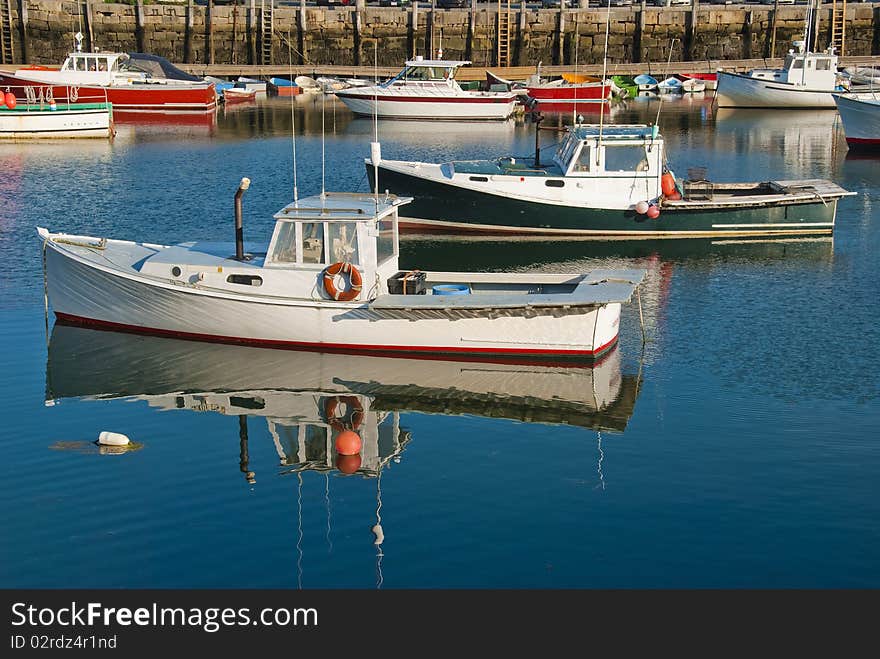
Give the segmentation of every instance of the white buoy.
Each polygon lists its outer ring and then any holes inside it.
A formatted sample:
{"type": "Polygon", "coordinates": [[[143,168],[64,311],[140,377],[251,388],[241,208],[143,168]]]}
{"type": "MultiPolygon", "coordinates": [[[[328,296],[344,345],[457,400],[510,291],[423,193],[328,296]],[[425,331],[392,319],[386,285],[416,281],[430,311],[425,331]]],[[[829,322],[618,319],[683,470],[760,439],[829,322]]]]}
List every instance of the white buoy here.
{"type": "Polygon", "coordinates": [[[99,445],[108,446],[127,446],[130,442],[129,438],[126,435],[109,431],[101,431],[97,440],[99,445]]]}
{"type": "Polygon", "coordinates": [[[384,540],[384,533],[382,528],[380,524],[376,524],[372,529],[373,534],[374,532],[375,538],[374,545],[381,545],[384,540]]]}

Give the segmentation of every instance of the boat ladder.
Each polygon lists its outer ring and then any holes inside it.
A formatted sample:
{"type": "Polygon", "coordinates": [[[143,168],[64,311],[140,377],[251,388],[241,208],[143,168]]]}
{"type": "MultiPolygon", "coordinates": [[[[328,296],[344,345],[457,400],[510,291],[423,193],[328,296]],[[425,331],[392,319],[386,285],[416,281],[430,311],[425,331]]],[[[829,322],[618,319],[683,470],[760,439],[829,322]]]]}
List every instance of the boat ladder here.
{"type": "Polygon", "coordinates": [[[510,40],[512,20],[512,14],[510,6],[510,0],[498,0],[497,25],[497,66],[502,67],[506,67],[510,66],[510,40]]]}
{"type": "Polygon", "coordinates": [[[0,25],[0,58],[3,64],[10,64],[14,63],[14,32],[12,6],[12,0],[1,0],[3,5],[0,9],[2,25],[0,25]]]}
{"type": "Polygon", "coordinates": [[[272,65],[272,44],[274,28],[274,0],[261,0],[260,23],[260,45],[259,56],[261,65],[272,65]]]}
{"type": "Polygon", "coordinates": [[[831,12],[830,46],[834,48],[837,55],[844,56],[846,20],[846,0],[833,0],[831,12]]]}

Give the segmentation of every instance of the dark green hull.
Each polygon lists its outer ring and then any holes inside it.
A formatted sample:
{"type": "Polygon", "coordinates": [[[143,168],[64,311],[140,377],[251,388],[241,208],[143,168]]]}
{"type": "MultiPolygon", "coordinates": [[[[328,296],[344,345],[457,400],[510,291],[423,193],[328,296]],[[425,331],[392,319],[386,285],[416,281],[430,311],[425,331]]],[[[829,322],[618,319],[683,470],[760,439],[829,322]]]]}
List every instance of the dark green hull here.
{"type": "MultiPolygon", "coordinates": [[[[732,208],[684,209],[664,206],[656,220],[629,210],[575,208],[525,201],[455,187],[388,170],[379,165],[380,188],[398,195],[414,197],[413,202],[402,209],[401,231],[491,234],[504,233],[544,235],[575,235],[586,238],[650,238],[794,235],[830,235],[833,231],[837,198],[783,204],[763,203],[732,208]]],[[[373,188],[373,167],[369,164],[366,168],[373,188]]]]}

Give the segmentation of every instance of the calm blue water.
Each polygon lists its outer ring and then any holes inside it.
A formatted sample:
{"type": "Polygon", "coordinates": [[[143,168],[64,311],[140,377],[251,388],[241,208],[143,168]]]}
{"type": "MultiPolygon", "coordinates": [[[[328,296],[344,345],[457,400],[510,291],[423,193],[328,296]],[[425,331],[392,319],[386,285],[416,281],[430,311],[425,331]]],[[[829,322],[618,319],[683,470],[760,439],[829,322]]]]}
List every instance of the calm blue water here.
{"type": "MultiPolygon", "coordinates": [[[[232,238],[232,196],[242,175],[254,181],[245,198],[245,236],[259,240],[271,229],[271,214],[292,198],[290,111],[282,102],[219,115],[216,126],[122,126],[115,143],[0,145],[0,315],[5,476],[0,483],[0,585],[7,587],[587,587],[767,587],[880,587],[880,363],[877,300],[880,293],[880,160],[849,155],[835,113],[729,113],[716,117],[709,103],[665,102],[660,118],[673,170],[702,165],[715,180],[827,177],[859,195],[841,201],[834,240],[748,244],[674,243],[613,244],[405,241],[401,265],[420,268],[578,270],[599,265],[644,266],[651,273],[642,298],[649,342],[642,348],[637,306],[624,309],[620,348],[594,370],[574,375],[527,368],[496,375],[474,366],[296,355],[56,328],[47,349],[39,242],[34,227],[159,242],[232,238]],[[343,474],[325,449],[321,406],[340,391],[355,396],[367,408],[361,430],[370,451],[357,474],[343,474]],[[127,433],[141,448],[121,454],[103,454],[91,443],[102,429],[127,433]],[[385,541],[374,545],[377,508],[385,541]]],[[[298,184],[301,196],[321,191],[323,147],[326,189],[360,189],[373,125],[328,102],[322,120],[321,101],[297,105],[298,184]]],[[[529,125],[473,126],[381,122],[380,133],[385,157],[429,160],[531,153],[535,139],[529,125]]],[[[612,115],[615,122],[652,120],[658,106],[634,103],[612,115]]]]}

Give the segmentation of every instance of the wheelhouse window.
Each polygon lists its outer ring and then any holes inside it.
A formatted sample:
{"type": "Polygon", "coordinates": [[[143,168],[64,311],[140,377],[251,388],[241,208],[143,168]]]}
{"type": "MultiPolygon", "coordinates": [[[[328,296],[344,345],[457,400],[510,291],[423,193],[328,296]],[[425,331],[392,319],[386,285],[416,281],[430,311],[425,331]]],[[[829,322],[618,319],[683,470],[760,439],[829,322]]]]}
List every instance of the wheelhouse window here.
{"type": "Polygon", "coordinates": [[[579,154],[574,169],[575,172],[588,172],[592,171],[594,159],[592,155],[593,151],[587,143],[585,143],[579,154]]]}
{"type": "Polygon", "coordinates": [[[559,163],[566,167],[572,157],[576,148],[581,141],[571,133],[558,149],[556,157],[559,163]]]}
{"type": "Polygon", "coordinates": [[[377,261],[380,264],[392,257],[396,254],[396,247],[394,241],[394,222],[392,218],[386,216],[377,223],[378,232],[377,243],[377,261]]]}
{"type": "Polygon", "coordinates": [[[302,263],[325,263],[324,250],[324,224],[320,223],[302,223],[302,263]]]}
{"type": "Polygon", "coordinates": [[[280,263],[296,263],[296,255],[295,224],[291,222],[282,222],[279,227],[271,255],[271,260],[280,263]]]}
{"type": "Polygon", "coordinates": [[[328,232],[330,251],[330,261],[334,263],[339,262],[344,262],[359,263],[358,254],[357,236],[356,223],[342,222],[330,222],[328,225],[328,232]]]}
{"type": "Polygon", "coordinates": [[[645,171],[648,169],[648,161],[644,145],[607,145],[605,148],[605,172],[611,172],[626,171],[624,172],[645,171]]]}
{"type": "Polygon", "coordinates": [[[830,66],[831,62],[829,58],[822,58],[816,60],[816,70],[830,70],[830,66]]]}

